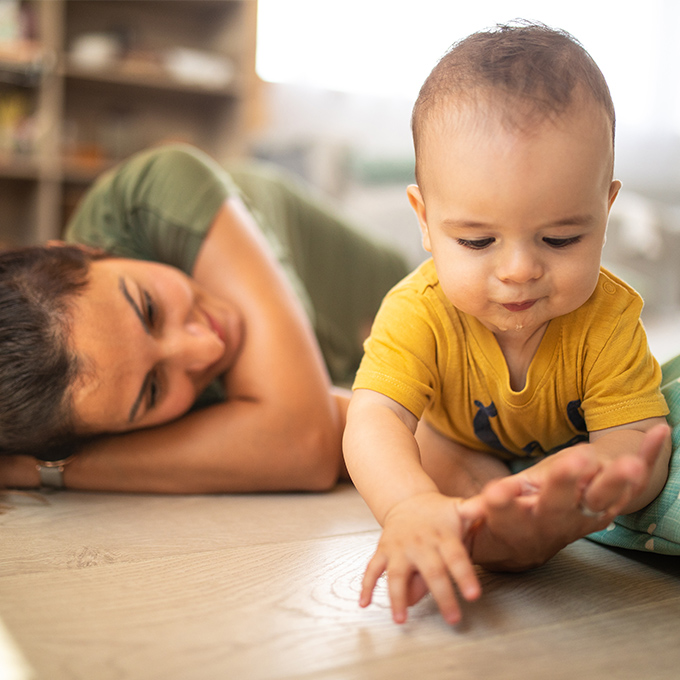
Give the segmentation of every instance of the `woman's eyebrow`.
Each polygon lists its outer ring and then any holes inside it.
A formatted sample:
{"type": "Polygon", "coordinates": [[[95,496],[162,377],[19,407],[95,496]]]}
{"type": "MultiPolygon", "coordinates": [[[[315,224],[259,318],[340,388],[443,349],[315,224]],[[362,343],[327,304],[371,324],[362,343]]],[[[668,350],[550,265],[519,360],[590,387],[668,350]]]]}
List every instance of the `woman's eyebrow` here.
{"type": "Polygon", "coordinates": [[[119,277],[119,288],[127,301],[140,321],[146,333],[150,335],[150,330],[144,315],[136,302],[129,292],[123,277],[119,277]]]}

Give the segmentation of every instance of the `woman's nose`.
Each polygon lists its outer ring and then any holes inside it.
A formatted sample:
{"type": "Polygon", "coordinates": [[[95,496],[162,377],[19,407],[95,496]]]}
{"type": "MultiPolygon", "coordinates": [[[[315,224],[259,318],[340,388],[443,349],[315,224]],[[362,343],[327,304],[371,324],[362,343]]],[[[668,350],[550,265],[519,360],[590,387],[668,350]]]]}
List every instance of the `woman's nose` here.
{"type": "Polygon", "coordinates": [[[173,363],[188,372],[201,372],[218,360],[224,351],[224,345],[217,335],[206,325],[196,322],[190,322],[181,326],[173,333],[164,338],[164,348],[165,360],[173,363]]]}

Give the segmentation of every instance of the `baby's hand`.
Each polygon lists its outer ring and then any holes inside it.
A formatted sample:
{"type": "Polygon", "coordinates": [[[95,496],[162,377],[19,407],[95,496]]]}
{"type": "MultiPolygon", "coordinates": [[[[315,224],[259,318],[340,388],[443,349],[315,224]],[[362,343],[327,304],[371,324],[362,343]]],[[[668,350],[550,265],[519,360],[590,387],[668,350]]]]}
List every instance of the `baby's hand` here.
{"type": "Polygon", "coordinates": [[[598,469],[598,463],[584,450],[585,446],[566,455],[556,454],[526,471],[491,482],[468,502],[485,515],[485,519],[474,533],[471,548],[473,562],[488,569],[500,571],[521,571],[542,565],[568,544],[589,533],[605,527],[612,516],[585,517],[579,508],[583,490],[594,477],[598,469]]]}
{"type": "Polygon", "coordinates": [[[384,529],[376,552],[368,564],[363,580],[360,604],[363,608],[370,604],[374,588],[380,576],[386,571],[393,618],[396,623],[404,623],[407,617],[407,607],[417,601],[429,590],[437,603],[444,619],[451,624],[458,623],[461,615],[451,579],[453,580],[466,600],[475,600],[481,595],[481,588],[465,544],[465,538],[477,517],[468,511],[466,501],[447,497],[435,492],[427,492],[403,500],[390,511],[384,521],[384,529]]]}
{"type": "Polygon", "coordinates": [[[485,521],[475,533],[471,551],[474,562],[490,569],[518,571],[543,564],[566,545],[592,532],[603,529],[634,498],[647,486],[652,469],[668,432],[667,426],[660,425],[647,432],[638,452],[609,459],[600,458],[592,445],[586,444],[566,449],[545,459],[523,472],[489,483],[479,495],[470,500],[470,511],[485,515],[485,521]]]}

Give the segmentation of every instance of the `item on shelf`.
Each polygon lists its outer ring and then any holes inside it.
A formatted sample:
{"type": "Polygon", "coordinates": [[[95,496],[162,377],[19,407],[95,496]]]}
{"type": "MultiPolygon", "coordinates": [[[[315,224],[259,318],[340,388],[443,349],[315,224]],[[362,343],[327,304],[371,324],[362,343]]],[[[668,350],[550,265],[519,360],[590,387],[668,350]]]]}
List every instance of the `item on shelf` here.
{"type": "Polygon", "coordinates": [[[26,93],[18,89],[0,89],[0,151],[16,153],[29,153],[33,151],[35,132],[34,116],[32,114],[32,107],[30,99],[26,93]]]}
{"type": "Polygon", "coordinates": [[[74,39],[70,52],[69,58],[74,65],[84,69],[99,69],[112,66],[120,59],[122,52],[122,45],[117,34],[100,32],[83,34],[74,39]]]}
{"type": "Polygon", "coordinates": [[[114,162],[152,144],[182,141],[200,146],[221,162],[247,152],[251,120],[247,113],[255,100],[255,51],[257,0],[0,0],[0,235],[0,239],[19,246],[58,237],[71,206],[63,206],[114,162]],[[71,188],[77,190],[64,200],[71,188]]]}
{"type": "Polygon", "coordinates": [[[226,87],[233,81],[235,74],[235,67],[233,62],[226,57],[203,51],[188,48],[178,47],[165,51],[164,65],[167,71],[178,82],[215,88],[226,87]]]}
{"type": "Polygon", "coordinates": [[[20,4],[18,0],[0,0],[0,44],[4,42],[12,42],[18,40],[21,34],[20,4]]]}

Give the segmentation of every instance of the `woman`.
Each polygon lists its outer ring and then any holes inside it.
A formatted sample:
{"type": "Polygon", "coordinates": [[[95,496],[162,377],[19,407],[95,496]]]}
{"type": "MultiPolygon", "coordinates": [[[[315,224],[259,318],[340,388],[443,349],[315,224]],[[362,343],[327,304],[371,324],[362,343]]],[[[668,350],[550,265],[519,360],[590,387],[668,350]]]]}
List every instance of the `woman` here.
{"type": "MultiPolygon", "coordinates": [[[[68,488],[181,493],[269,490],[328,489],[336,483],[341,469],[341,434],[347,397],[330,383],[349,383],[361,356],[361,342],[384,293],[408,271],[399,254],[350,229],[292,183],[269,171],[241,169],[228,174],[197,149],[173,145],[139,153],[100,179],[85,198],[67,227],[66,238],[87,248],[56,244],[24,257],[58,262],[18,266],[16,253],[4,255],[5,279],[19,276],[8,271],[29,270],[18,287],[25,290],[33,277],[38,289],[57,294],[47,305],[52,337],[65,339],[67,357],[50,370],[63,376],[62,394],[45,399],[45,366],[39,369],[32,396],[3,386],[2,450],[34,455],[2,457],[0,474],[8,485],[35,486],[53,477],[68,488]],[[73,269],[69,286],[61,274],[44,281],[44,269],[73,269]],[[37,470],[35,460],[66,459],[59,467],[37,470]],[[18,420],[16,402],[25,419],[18,420]]],[[[3,370],[28,371],[6,352],[3,370]]],[[[17,336],[17,320],[10,316],[1,325],[17,336]]]]}

